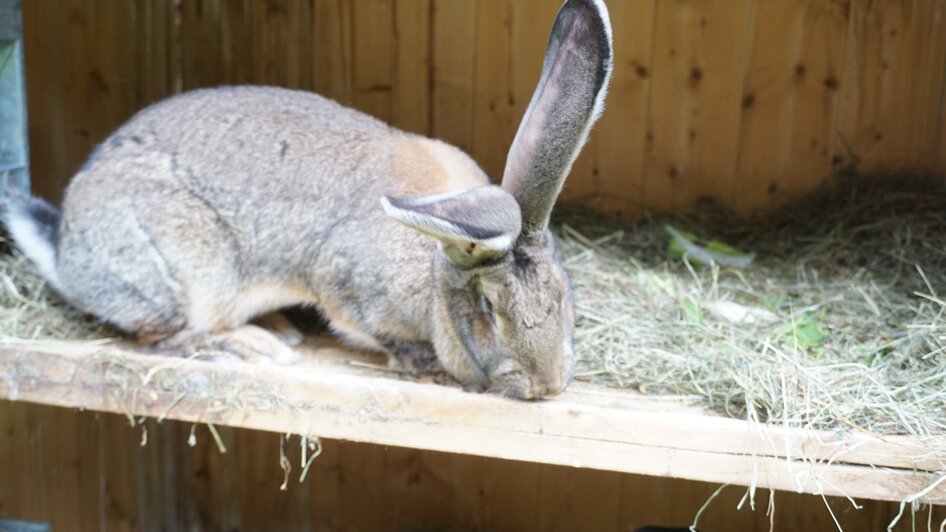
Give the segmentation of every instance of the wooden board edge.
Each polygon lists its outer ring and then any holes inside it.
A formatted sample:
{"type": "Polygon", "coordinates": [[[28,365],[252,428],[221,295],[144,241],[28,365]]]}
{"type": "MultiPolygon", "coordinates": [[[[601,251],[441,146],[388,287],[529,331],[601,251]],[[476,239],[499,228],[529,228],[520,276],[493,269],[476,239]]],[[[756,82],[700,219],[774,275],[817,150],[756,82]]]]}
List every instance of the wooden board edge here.
{"type": "MultiPolygon", "coordinates": [[[[793,460],[736,447],[728,450],[685,448],[700,438],[702,426],[691,427],[690,441],[655,445],[653,439],[633,440],[602,439],[591,433],[581,436],[542,430],[512,430],[480,424],[479,410],[503,407],[513,415],[553,416],[560,425],[586,416],[607,415],[605,407],[586,409],[568,402],[520,403],[433,386],[367,375],[322,373],[315,378],[294,374],[291,368],[265,368],[215,364],[111,350],[107,355],[88,355],[101,346],[60,348],[60,353],[43,348],[0,347],[0,397],[52,405],[200,423],[210,423],[277,432],[289,432],[329,438],[491,457],[822,494],[886,500],[904,500],[938,479],[936,472],[846,463],[836,457],[807,459],[800,453],[793,460]]],[[[924,502],[946,503],[946,485],[941,485],[923,497],[924,502]]],[[[693,421],[692,413],[666,413],[667,423],[693,421]]],[[[618,421],[622,412],[613,412],[618,421]]],[[[631,434],[635,427],[624,427],[631,434]]]]}

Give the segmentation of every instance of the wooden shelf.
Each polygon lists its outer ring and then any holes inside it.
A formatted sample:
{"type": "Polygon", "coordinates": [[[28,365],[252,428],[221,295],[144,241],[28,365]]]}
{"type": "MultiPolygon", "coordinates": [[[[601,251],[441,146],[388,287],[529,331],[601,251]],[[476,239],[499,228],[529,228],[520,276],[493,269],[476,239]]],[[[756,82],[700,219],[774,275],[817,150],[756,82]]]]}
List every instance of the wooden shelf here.
{"type": "Polygon", "coordinates": [[[855,432],[828,432],[791,429],[718,417],[674,399],[662,399],[577,383],[559,398],[538,402],[523,402],[407,380],[369,364],[383,365],[383,359],[342,349],[323,339],[305,347],[302,362],[289,366],[215,363],[143,354],[124,344],[93,342],[26,343],[0,345],[0,398],[123,414],[133,417],[145,416],[491,457],[829,495],[900,501],[926,490],[920,501],[946,505],[946,481],[940,481],[946,466],[946,435],[924,440],[901,437],[878,438],[855,432]]]}

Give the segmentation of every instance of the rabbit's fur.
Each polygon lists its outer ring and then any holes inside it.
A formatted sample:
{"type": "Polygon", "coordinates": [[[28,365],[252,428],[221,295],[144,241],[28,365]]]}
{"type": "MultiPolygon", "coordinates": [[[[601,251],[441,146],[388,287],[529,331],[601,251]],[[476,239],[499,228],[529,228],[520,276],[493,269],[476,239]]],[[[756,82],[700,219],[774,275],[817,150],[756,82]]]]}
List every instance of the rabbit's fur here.
{"type": "Polygon", "coordinates": [[[373,118],[311,93],[264,87],[228,87],[193,91],[145,108],[99,146],[68,186],[59,223],[56,211],[33,197],[12,202],[6,221],[16,241],[71,303],[138,336],[140,341],[164,348],[217,349],[242,355],[265,354],[286,362],[294,357],[291,348],[264,329],[244,324],[258,315],[290,305],[314,305],[325,315],[334,331],[354,345],[387,353],[417,369],[438,362],[464,386],[495,389],[520,398],[540,397],[563,390],[572,373],[573,308],[567,278],[557,258],[547,216],[572,163],[601,107],[610,71],[610,34],[606,10],[600,0],[567,0],[552,31],[541,81],[511,150],[502,188],[493,185],[470,157],[450,145],[394,129],[373,118]]]}

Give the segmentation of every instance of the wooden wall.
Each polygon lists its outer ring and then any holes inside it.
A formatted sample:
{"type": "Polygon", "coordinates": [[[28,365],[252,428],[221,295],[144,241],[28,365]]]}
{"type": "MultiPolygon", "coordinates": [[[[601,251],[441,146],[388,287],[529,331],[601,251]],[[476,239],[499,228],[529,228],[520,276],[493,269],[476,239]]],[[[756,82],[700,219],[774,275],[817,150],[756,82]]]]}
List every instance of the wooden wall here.
{"type": "MultiPolygon", "coordinates": [[[[567,184],[566,197],[609,208],[683,207],[710,195],[742,209],[766,206],[813,187],[836,170],[946,172],[946,0],[610,0],[615,46],[615,69],[607,109],[567,184]]],[[[537,78],[547,35],[558,0],[32,0],[23,4],[34,187],[53,200],[94,145],[139,108],[180,90],[229,83],[263,83],[313,90],[366,111],[405,129],[442,138],[468,150],[492,176],[500,176],[508,147],[537,78]]]]}
{"type": "MultiPolygon", "coordinates": [[[[299,458],[298,438],[293,437],[285,450],[294,467],[288,491],[279,491],[284,476],[279,464],[279,435],[254,431],[218,428],[228,453],[221,455],[204,425],[197,428],[194,448],[186,444],[192,426],[174,422],[146,421],[147,443],[141,446],[142,427],[130,428],[127,420],[119,416],[0,401],[0,517],[52,522],[54,530],[286,530],[301,531],[392,530],[415,531],[450,530],[561,530],[630,531],[642,525],[688,526],[699,509],[718,486],[711,484],[332,441],[325,442],[325,452],[315,461],[304,484],[298,484],[299,458]]],[[[700,521],[702,531],[769,531],[768,492],[758,492],[755,511],[736,509],[746,489],[729,486],[709,506],[700,521]]],[[[771,521],[776,531],[836,529],[824,502],[820,497],[778,492],[771,521]]],[[[845,531],[882,531],[897,512],[898,504],[860,501],[864,508],[856,511],[845,499],[831,498],[827,500],[845,531]]],[[[938,507],[931,516],[925,508],[916,517],[916,530],[926,530],[929,517],[934,531],[946,517],[946,507],[938,507]]],[[[909,511],[895,530],[912,530],[909,511]]]]}

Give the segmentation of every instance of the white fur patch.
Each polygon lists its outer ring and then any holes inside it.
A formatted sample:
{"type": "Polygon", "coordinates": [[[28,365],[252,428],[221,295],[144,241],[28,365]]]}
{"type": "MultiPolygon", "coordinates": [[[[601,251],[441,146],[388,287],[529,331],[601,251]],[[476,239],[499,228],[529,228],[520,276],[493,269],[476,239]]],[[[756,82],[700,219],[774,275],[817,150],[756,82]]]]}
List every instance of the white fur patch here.
{"type": "Polygon", "coordinates": [[[46,240],[38,229],[34,220],[27,214],[14,209],[7,215],[6,226],[20,251],[36,264],[41,273],[54,287],[59,288],[60,284],[56,267],[56,251],[53,243],[46,240]]]}

